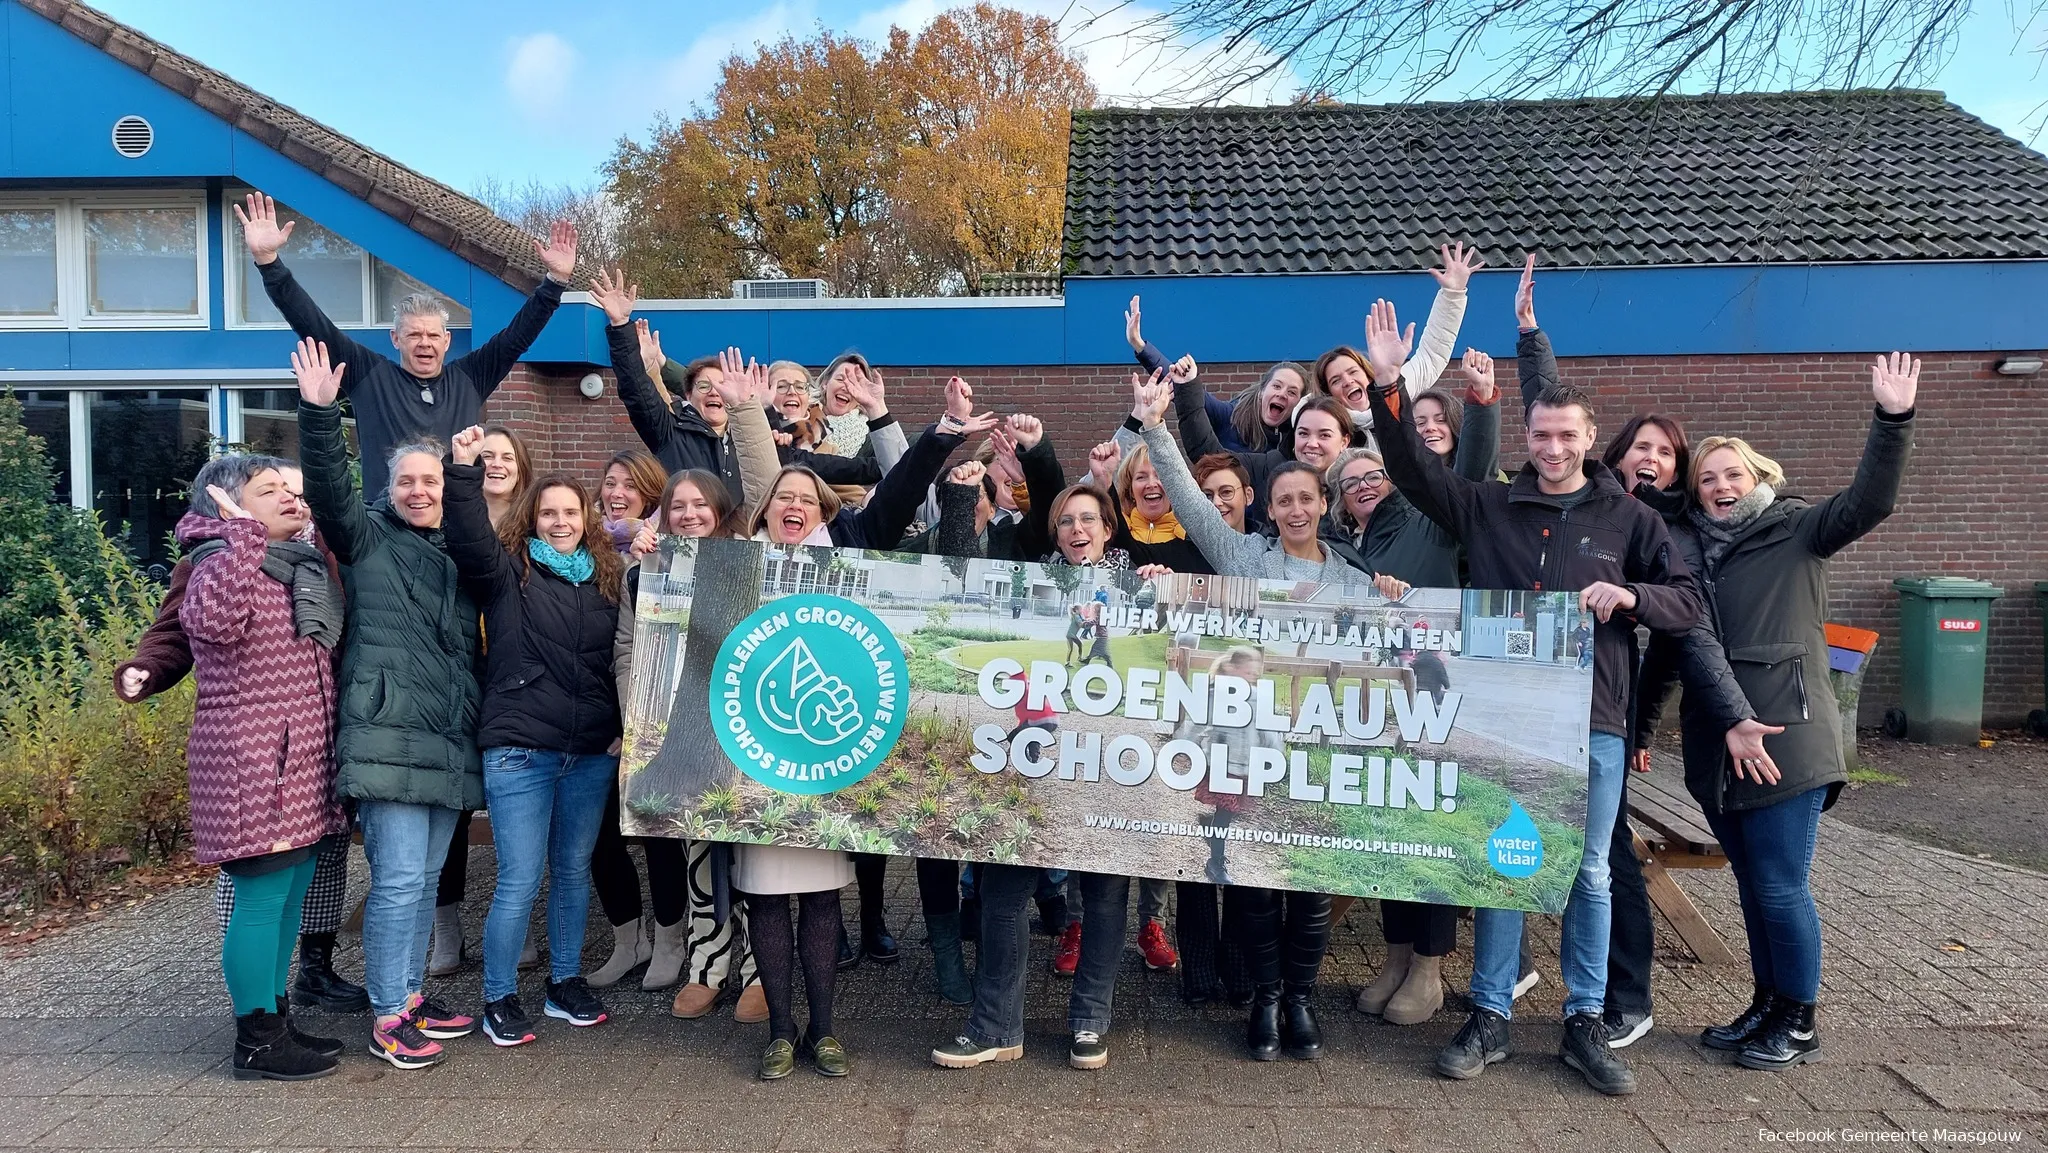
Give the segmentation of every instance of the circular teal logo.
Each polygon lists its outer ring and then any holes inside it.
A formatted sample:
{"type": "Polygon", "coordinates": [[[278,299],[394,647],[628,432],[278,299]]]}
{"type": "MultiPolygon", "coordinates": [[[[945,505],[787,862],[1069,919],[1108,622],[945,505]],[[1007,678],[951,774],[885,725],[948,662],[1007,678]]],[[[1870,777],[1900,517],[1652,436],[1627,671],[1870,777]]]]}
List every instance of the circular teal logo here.
{"type": "Polygon", "coordinates": [[[840,598],[817,594],[782,597],[755,611],[733,628],[718,651],[709,695],[718,741],[729,758],[747,775],[779,792],[826,795],[858,783],[885,759],[902,730],[909,686],[905,656],[892,631],[866,608],[840,598]]]}

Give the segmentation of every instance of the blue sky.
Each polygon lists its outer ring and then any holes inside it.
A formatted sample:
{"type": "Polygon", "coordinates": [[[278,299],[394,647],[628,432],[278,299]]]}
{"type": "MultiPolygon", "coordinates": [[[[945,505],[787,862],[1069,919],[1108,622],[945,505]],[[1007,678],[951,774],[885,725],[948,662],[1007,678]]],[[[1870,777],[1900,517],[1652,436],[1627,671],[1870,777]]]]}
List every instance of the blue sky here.
{"type": "MultiPolygon", "coordinates": [[[[489,177],[506,183],[590,184],[620,136],[642,137],[657,112],[687,113],[692,102],[707,99],[724,57],[793,30],[804,35],[820,25],[879,40],[893,22],[913,30],[948,5],[934,0],[729,0],[717,4],[696,0],[546,0],[308,0],[253,6],[245,0],[94,0],[108,14],[429,175],[469,192],[489,177]]],[[[2048,18],[2017,30],[2006,0],[1975,0],[1976,9],[1953,58],[1929,84],[2005,132],[2026,139],[2024,123],[2048,98],[2048,74],[2038,50],[2048,38],[2048,18]]],[[[1103,94],[1128,104],[1171,89],[1170,70],[1118,33],[1144,8],[1119,0],[1011,0],[1014,5],[1060,17],[1103,94]]],[[[1243,100],[1259,102],[1287,96],[1285,80],[1243,100]]]]}

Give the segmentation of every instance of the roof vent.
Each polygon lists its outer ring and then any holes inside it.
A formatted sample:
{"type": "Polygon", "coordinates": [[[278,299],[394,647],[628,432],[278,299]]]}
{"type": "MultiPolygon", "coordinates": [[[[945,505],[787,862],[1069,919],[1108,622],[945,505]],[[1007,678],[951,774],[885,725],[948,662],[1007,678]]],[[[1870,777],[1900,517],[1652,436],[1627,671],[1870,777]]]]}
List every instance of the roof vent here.
{"type": "Polygon", "coordinates": [[[745,279],[732,281],[732,295],[734,299],[822,299],[830,296],[829,283],[821,279],[745,279]]]}
{"type": "Polygon", "coordinates": [[[141,116],[127,115],[116,121],[112,130],[112,144],[117,153],[126,158],[133,159],[142,157],[152,148],[154,140],[153,126],[141,116]]]}

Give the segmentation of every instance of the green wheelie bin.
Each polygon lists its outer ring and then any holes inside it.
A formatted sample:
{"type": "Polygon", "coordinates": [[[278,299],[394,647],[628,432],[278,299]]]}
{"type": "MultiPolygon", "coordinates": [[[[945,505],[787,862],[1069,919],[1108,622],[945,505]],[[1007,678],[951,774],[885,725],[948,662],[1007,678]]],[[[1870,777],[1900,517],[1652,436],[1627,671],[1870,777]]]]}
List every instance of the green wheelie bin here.
{"type": "Polygon", "coordinates": [[[1900,595],[1901,708],[1887,711],[1885,732],[1920,743],[1947,745],[1975,745],[1981,738],[1988,627],[1991,603],[2001,596],[2004,589],[1970,577],[1901,577],[1892,582],[1900,595]]]}

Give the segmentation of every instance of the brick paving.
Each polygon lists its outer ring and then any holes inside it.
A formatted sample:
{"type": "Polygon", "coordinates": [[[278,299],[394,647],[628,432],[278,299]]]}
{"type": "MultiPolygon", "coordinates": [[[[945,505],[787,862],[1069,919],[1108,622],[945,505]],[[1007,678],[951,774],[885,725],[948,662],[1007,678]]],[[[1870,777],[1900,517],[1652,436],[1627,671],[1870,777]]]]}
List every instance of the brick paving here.
{"type": "MultiPolygon", "coordinates": [[[[1181,1006],[1174,976],[1148,973],[1127,953],[1109,1069],[1088,1075],[1064,1065],[1064,985],[1040,970],[1031,988],[1025,1060],[963,1072],[933,1069],[924,1056],[962,1017],[932,995],[909,868],[891,869],[891,921],[902,931],[903,963],[861,967],[842,976],[839,1015],[856,1073],[835,1083],[808,1074],[764,1085],[751,1076],[766,1027],[733,1024],[727,1011],[690,1023],[667,1016],[667,995],[613,989],[610,1024],[582,1031],[542,1018],[539,1043],[504,1052],[477,1038],[456,1042],[444,1066],[403,1074],[352,1048],[337,1076],[299,1085],[235,1082],[225,1071],[231,1040],[208,886],[179,890],[0,960],[0,1147],[110,1149],[489,1148],[720,1150],[1432,1150],[1726,1150],[1769,1144],[1882,1142],[1884,1148],[2044,1148],[2048,1131],[2048,876],[1938,850],[1824,819],[1814,882],[1827,932],[1822,1062],[1777,1075],[1748,1072],[1692,1043],[1699,1025],[1728,1017],[1748,999],[1747,970],[1695,966],[1660,922],[1655,1031],[1628,1052],[1642,1086],[1633,1098],[1604,1100],[1557,1063],[1556,922],[1534,917],[1531,943],[1548,978],[1520,1007],[1515,1058],[1462,1085],[1435,1077],[1428,1062],[1459,1022],[1450,1010],[1429,1026],[1399,1030],[1351,1011],[1346,986],[1368,979],[1382,951],[1368,905],[1360,905],[1335,935],[1320,1005],[1330,1049],[1323,1062],[1258,1064],[1239,1058],[1239,1013],[1181,1006]]],[[[1725,871],[1680,873],[1681,883],[1741,953],[1733,880],[1725,871]]],[[[474,949],[493,857],[473,852],[469,931],[474,949]]],[[[480,973],[474,965],[439,985],[455,1003],[475,1007],[480,973]]],[[[308,1023],[361,1043],[367,1022],[308,1015],[308,1023]]],[[[589,939],[593,967],[611,938],[594,919],[589,939]]],[[[346,941],[339,967],[359,975],[360,954],[346,941]]],[[[1454,957],[1454,987],[1468,973],[1454,957]]]]}

